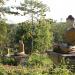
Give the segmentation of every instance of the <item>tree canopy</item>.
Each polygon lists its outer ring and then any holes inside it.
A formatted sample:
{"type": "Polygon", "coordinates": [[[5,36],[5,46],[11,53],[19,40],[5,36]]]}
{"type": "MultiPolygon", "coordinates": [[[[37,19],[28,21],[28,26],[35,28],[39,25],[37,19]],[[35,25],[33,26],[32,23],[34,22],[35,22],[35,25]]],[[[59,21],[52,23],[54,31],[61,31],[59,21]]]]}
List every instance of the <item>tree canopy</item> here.
{"type": "Polygon", "coordinates": [[[16,32],[15,36],[17,37],[15,37],[17,44],[19,41],[20,40],[22,39],[24,41],[25,45],[25,50],[29,50],[32,51],[32,41],[33,43],[33,51],[41,51],[39,52],[44,51],[50,49],[52,45],[53,36],[51,35],[53,35],[51,31],[51,27],[50,23],[45,21],[46,20],[42,20],[42,21],[35,23],[37,22],[34,23],[35,25],[33,29],[33,33],[32,30],[32,23],[30,22],[26,22],[19,24],[20,25],[16,28],[16,32]]]}

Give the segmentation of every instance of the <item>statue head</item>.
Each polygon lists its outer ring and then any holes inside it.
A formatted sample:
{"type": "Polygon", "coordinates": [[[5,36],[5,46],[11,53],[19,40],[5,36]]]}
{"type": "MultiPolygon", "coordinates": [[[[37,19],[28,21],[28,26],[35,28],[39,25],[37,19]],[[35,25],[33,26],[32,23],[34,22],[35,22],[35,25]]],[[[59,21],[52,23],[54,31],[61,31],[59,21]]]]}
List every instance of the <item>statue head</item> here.
{"type": "Polygon", "coordinates": [[[71,15],[70,15],[66,18],[66,22],[68,26],[69,27],[73,27],[74,21],[74,17],[71,15]]]}
{"type": "Polygon", "coordinates": [[[18,41],[20,42],[18,43],[23,44],[23,41],[21,40],[18,41]]]}

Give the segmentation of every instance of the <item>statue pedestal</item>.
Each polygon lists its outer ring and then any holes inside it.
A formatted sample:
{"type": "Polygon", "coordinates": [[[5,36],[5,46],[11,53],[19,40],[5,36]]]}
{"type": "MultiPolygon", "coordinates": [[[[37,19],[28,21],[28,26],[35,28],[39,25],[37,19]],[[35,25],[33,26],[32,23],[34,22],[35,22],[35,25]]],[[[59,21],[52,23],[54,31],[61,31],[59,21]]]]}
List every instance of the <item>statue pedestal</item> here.
{"type": "Polygon", "coordinates": [[[61,54],[61,53],[53,52],[53,51],[47,51],[47,53],[53,62],[53,63],[56,66],[60,65],[60,64],[63,64],[63,61],[65,64],[68,64],[71,67],[72,65],[74,65],[74,67],[73,68],[75,69],[75,53],[61,54]],[[70,65],[71,65],[71,66],[70,65]]]}
{"type": "MultiPolygon", "coordinates": [[[[25,55],[20,55],[16,54],[18,55],[12,55],[8,56],[8,55],[1,56],[2,59],[5,60],[3,59],[8,59],[9,57],[9,59],[13,58],[15,62],[15,64],[15,65],[14,64],[14,63],[12,64],[11,65],[12,65],[16,66],[20,65],[25,66],[28,59],[28,55],[24,54],[25,55]]],[[[9,65],[11,64],[7,63],[9,65]]]]}
{"type": "Polygon", "coordinates": [[[20,55],[14,56],[12,57],[17,61],[17,65],[19,65],[19,64],[23,66],[25,65],[25,60],[26,62],[28,57],[25,53],[24,55],[20,55]]]}

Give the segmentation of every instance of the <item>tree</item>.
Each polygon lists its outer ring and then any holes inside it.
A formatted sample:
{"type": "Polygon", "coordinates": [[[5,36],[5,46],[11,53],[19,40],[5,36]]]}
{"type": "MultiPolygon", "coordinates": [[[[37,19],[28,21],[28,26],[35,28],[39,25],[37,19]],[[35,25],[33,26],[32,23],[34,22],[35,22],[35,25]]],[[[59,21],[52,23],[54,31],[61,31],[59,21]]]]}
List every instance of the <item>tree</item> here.
{"type": "Polygon", "coordinates": [[[40,52],[50,49],[52,45],[52,39],[53,41],[52,37],[53,38],[51,30],[50,32],[51,26],[49,22],[47,22],[44,20],[45,21],[35,22],[34,31],[32,34],[32,23],[30,22],[26,22],[19,24],[19,25],[16,29],[16,36],[15,34],[16,38],[15,37],[17,44],[19,41],[19,40],[23,39],[25,45],[25,49],[27,52],[36,51],[40,51],[40,52]],[[33,41],[33,51],[32,48],[32,39],[33,41]]]}
{"type": "Polygon", "coordinates": [[[7,27],[8,27],[6,23],[4,21],[0,21],[0,44],[1,46],[4,45],[5,41],[6,43],[7,33],[7,27]]]}
{"type": "Polygon", "coordinates": [[[22,1],[20,6],[16,6],[6,7],[1,7],[1,10],[2,8],[4,12],[10,14],[16,14],[14,15],[22,14],[17,11],[11,11],[11,9],[17,8],[15,9],[20,10],[24,12],[25,13],[21,16],[23,16],[27,14],[31,15],[31,18],[33,15],[35,19],[37,19],[41,16],[39,15],[45,15],[44,11],[45,13],[47,10],[48,12],[49,8],[45,3],[44,5],[41,1],[35,0],[24,0],[22,1]],[[43,13],[40,13],[42,12],[43,10],[43,13]]]}
{"type": "Polygon", "coordinates": [[[0,3],[4,3],[4,1],[2,0],[0,0],[0,3]]]}
{"type": "MultiPolygon", "coordinates": [[[[48,11],[48,7],[46,5],[39,1],[35,0],[24,0],[24,2],[20,4],[22,5],[17,7],[12,7],[10,8],[15,8],[24,12],[24,15],[23,16],[27,14],[29,14],[31,18],[31,21],[30,22],[26,22],[19,25],[16,30],[16,36],[15,34],[16,38],[16,42],[18,42],[20,38],[21,40],[23,38],[24,41],[27,46],[27,48],[31,49],[32,47],[32,51],[34,48],[38,49],[33,45],[38,41],[33,39],[35,39],[34,34],[35,33],[36,35],[36,31],[39,30],[39,26],[40,28],[40,30],[41,32],[45,30],[42,29],[43,28],[46,30],[50,30],[47,28],[49,27],[44,26],[42,21],[44,20],[46,15],[45,14],[46,11],[48,11]],[[39,17],[40,19],[40,23],[38,23],[39,21],[39,17]],[[33,20],[37,20],[37,22],[35,21],[33,20]],[[29,45],[31,46],[28,46],[29,45]],[[46,29],[45,28],[46,27],[46,29]]],[[[2,9],[7,13],[15,14],[16,13],[17,16],[18,14],[18,12],[15,12],[10,11],[9,7],[7,11],[7,8],[2,9]]],[[[40,38],[40,39],[43,37],[39,36],[40,34],[41,36],[41,33],[38,35],[40,38]]],[[[44,24],[48,24],[50,23],[46,23],[44,24]]],[[[39,40],[38,44],[40,42],[39,40]]],[[[36,38],[39,39],[38,37],[36,38]]],[[[44,46],[39,46],[42,47],[44,46]]],[[[44,34],[43,36],[45,36],[44,34]]],[[[46,36],[45,38],[47,38],[46,36]]],[[[43,45],[42,43],[41,45],[43,45]]],[[[46,48],[48,48],[47,46],[46,48]]]]}
{"type": "Polygon", "coordinates": [[[8,47],[14,48],[15,46],[15,38],[14,40],[15,37],[16,25],[12,24],[8,24],[7,37],[6,41],[7,39],[6,43],[8,47]]]}
{"type": "Polygon", "coordinates": [[[24,41],[26,53],[29,53],[31,51],[32,45],[31,46],[32,40],[32,27],[31,22],[27,21],[29,22],[20,23],[16,28],[15,40],[17,44],[18,42],[19,44],[19,40],[23,40],[24,41]]]}
{"type": "MultiPolygon", "coordinates": [[[[49,8],[46,6],[48,5],[46,5],[41,2],[37,0],[24,0],[24,2],[20,4],[22,5],[15,8],[18,9],[24,12],[24,15],[29,14],[30,15],[32,24],[31,23],[32,33],[34,32],[34,25],[33,21],[35,20],[39,21],[38,20],[40,17],[41,19],[46,16],[45,12],[48,11],[49,8]]],[[[32,35],[32,51],[33,49],[33,39],[34,39],[32,35]]],[[[14,8],[14,7],[13,6],[13,8],[14,8]]]]}
{"type": "Polygon", "coordinates": [[[64,42],[64,36],[63,36],[66,30],[67,30],[67,26],[65,22],[61,22],[59,23],[53,23],[52,26],[52,30],[54,37],[54,42],[64,42]]]}
{"type": "Polygon", "coordinates": [[[15,8],[22,10],[20,11],[24,11],[24,15],[29,14],[31,14],[31,18],[33,13],[33,17],[35,15],[37,15],[38,18],[40,15],[45,15],[44,11],[45,12],[48,11],[49,8],[46,6],[48,5],[46,5],[41,2],[37,0],[24,0],[24,2],[20,4],[22,5],[18,7],[15,8]],[[43,14],[42,12],[43,10],[43,14]]]}
{"type": "Polygon", "coordinates": [[[33,36],[34,40],[33,38],[34,44],[34,50],[39,50],[40,52],[43,51],[43,52],[49,49],[51,49],[53,40],[53,33],[51,31],[51,26],[50,22],[48,22],[44,20],[40,21],[39,25],[38,23],[34,30],[34,32],[35,32],[33,36]]]}

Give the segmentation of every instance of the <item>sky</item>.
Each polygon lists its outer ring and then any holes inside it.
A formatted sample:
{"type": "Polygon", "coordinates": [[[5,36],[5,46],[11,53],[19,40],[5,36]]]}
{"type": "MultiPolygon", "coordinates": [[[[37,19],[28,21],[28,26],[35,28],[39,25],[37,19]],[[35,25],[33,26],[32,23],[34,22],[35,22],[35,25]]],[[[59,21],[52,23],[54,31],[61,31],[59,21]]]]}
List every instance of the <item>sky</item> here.
{"type": "Polygon", "coordinates": [[[75,18],[75,0],[43,0],[47,5],[48,3],[49,8],[50,6],[51,12],[49,13],[50,15],[50,17],[58,21],[62,21],[60,20],[65,21],[67,16],[69,15],[73,15],[75,18]]]}
{"type": "MultiPolygon", "coordinates": [[[[48,5],[50,8],[50,12],[47,12],[47,17],[45,18],[51,18],[59,22],[61,21],[65,21],[68,16],[69,15],[73,15],[75,18],[75,7],[74,9],[75,5],[75,0],[42,0],[43,3],[48,5]]],[[[25,16],[18,16],[10,15],[6,15],[6,19],[7,18],[9,23],[16,23],[24,21],[27,19],[25,16]]],[[[16,0],[16,3],[15,0],[11,0],[7,2],[6,5],[9,6],[16,6],[20,5],[20,0],[16,0]]],[[[28,15],[27,16],[28,18],[28,15]]]]}

